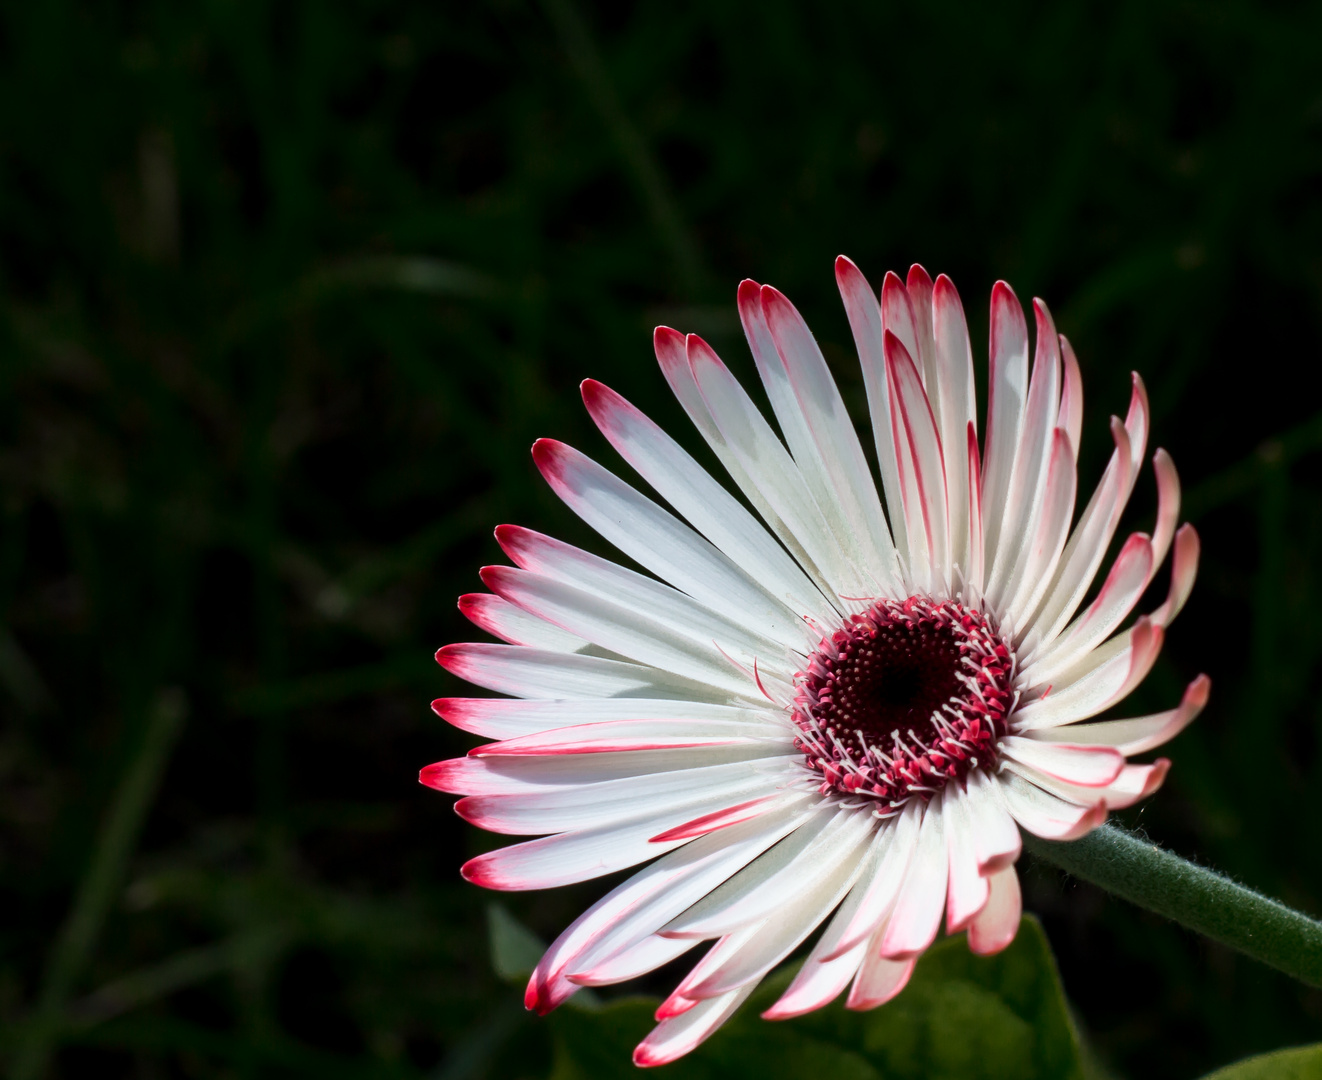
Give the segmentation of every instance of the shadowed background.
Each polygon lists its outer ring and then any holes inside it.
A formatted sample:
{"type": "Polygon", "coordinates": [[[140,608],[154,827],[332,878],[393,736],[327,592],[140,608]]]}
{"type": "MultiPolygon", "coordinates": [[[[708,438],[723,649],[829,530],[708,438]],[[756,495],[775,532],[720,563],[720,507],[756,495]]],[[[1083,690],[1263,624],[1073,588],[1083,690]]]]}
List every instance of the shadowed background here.
{"type": "MultiPolygon", "coordinates": [[[[1322,914],[1319,709],[1322,406],[1304,386],[1322,356],[1322,5],[1236,2],[881,5],[523,3],[88,4],[47,0],[0,14],[0,1022],[0,1052],[14,1077],[534,1077],[548,1072],[547,1037],[489,968],[484,893],[458,879],[462,859],[493,845],[414,780],[418,768],[473,745],[428,712],[431,698],[465,691],[430,660],[442,643],[481,637],[454,609],[483,563],[501,560],[490,529],[513,520],[605,552],[536,477],[528,445],[553,434],[616,466],[578,402],[579,379],[602,378],[699,450],[653,363],[649,331],[658,321],[704,334],[741,376],[753,374],[733,307],[742,276],[777,285],[802,308],[860,420],[864,394],[831,270],[845,252],[875,281],[918,260],[960,287],[985,380],[986,297],[996,277],[1047,301],[1080,356],[1087,395],[1081,478],[1090,490],[1110,452],[1107,415],[1126,410],[1130,369],[1141,369],[1153,398],[1155,444],[1173,453],[1204,548],[1200,582],[1154,673],[1124,714],[1169,707],[1198,671],[1213,676],[1211,707],[1168,751],[1176,763],[1163,793],[1123,817],[1165,844],[1314,914],[1322,914]]],[[[1317,1038],[1322,995],[1025,860],[1027,905],[1043,917],[1080,1022],[1102,1061],[1119,1076],[1185,1078],[1250,1052],[1317,1038]]],[[[511,912],[549,938],[604,889],[602,883],[506,900],[511,912]]],[[[1127,524],[1147,530],[1155,500],[1147,472],[1127,524]]]]}

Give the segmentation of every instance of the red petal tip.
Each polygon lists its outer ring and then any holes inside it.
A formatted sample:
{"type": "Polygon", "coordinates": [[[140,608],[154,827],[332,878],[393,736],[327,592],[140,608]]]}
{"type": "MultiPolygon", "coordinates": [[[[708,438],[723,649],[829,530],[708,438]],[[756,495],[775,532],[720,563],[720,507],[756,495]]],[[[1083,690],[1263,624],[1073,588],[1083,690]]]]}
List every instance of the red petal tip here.
{"type": "Polygon", "coordinates": [[[603,383],[595,379],[589,378],[583,380],[580,384],[580,392],[585,404],[591,410],[597,404],[619,396],[603,383]]]}
{"type": "Polygon", "coordinates": [[[915,284],[929,288],[932,287],[932,278],[921,264],[915,263],[910,266],[907,277],[908,288],[913,289],[915,284]]]}
{"type": "Polygon", "coordinates": [[[500,889],[505,887],[501,879],[490,871],[488,856],[478,856],[463,864],[460,870],[461,876],[471,883],[485,888],[500,889]]]}
{"type": "Polygon", "coordinates": [[[445,783],[450,761],[440,761],[427,766],[420,770],[418,778],[419,783],[437,790],[446,791],[445,783]]]}

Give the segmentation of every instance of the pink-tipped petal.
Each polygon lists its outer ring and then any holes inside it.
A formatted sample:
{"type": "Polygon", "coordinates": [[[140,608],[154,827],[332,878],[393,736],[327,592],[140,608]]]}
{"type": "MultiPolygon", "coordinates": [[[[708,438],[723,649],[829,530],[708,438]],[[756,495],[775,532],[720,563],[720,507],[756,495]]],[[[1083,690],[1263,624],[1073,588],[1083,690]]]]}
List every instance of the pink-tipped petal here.
{"type": "Polygon", "coordinates": [[[847,1000],[846,1007],[855,1011],[866,1011],[877,1007],[892,999],[902,991],[909,981],[917,961],[915,956],[898,959],[889,958],[874,949],[863,962],[847,1000]]]}
{"type": "Polygon", "coordinates": [[[1081,372],[1077,358],[1071,345],[1064,335],[1060,335],[1059,341],[1063,364],[1061,400],[1059,411],[1060,423],[1066,432],[1077,456],[1082,431],[1083,409],[1083,392],[1081,372]]]}
{"type": "Polygon", "coordinates": [[[1002,775],[1001,794],[1009,811],[1018,823],[1029,832],[1044,839],[1057,840],[1078,839],[1102,823],[1106,816],[1106,804],[1100,792],[1096,793],[1098,801],[1089,805],[1075,805],[1025,779],[1016,772],[1002,775]]]}
{"type": "Polygon", "coordinates": [[[859,268],[849,259],[840,255],[835,265],[837,283],[851,328],[860,361],[893,541],[901,558],[907,560],[908,543],[902,514],[898,512],[901,502],[898,468],[891,428],[890,398],[885,372],[884,347],[884,328],[880,304],[859,268]]]}
{"type": "MultiPolygon", "coordinates": [[[[975,487],[978,482],[976,471],[970,469],[970,456],[966,451],[966,433],[971,427],[973,455],[976,459],[976,398],[974,388],[972,353],[964,312],[955,286],[946,275],[938,275],[932,289],[932,313],[933,347],[936,371],[935,393],[928,389],[939,417],[940,433],[944,454],[949,507],[951,560],[973,581],[970,571],[972,560],[971,528],[980,529],[980,521],[974,524],[969,515],[970,487],[970,476],[975,487]]],[[[981,557],[980,534],[977,555],[981,557]]]]}
{"type": "Polygon", "coordinates": [[[968,930],[969,948],[973,953],[983,956],[993,955],[1011,944],[1017,932],[1022,916],[1022,897],[1017,871],[1012,865],[997,872],[990,880],[991,891],[989,901],[970,924],[968,930]]]}
{"type": "Polygon", "coordinates": [[[986,513],[983,524],[986,565],[994,567],[1017,448],[1023,427],[1025,406],[1028,392],[1028,333],[1023,311],[1010,286],[999,280],[992,290],[990,325],[990,362],[988,418],[983,466],[983,486],[981,501],[986,513]]]}
{"type": "Polygon", "coordinates": [[[1050,683],[1056,675],[1078,661],[1113,633],[1137,603],[1151,578],[1153,566],[1153,545],[1143,533],[1132,534],[1117,556],[1097,597],[1066,631],[1042,651],[1038,659],[1024,666],[1025,673],[1037,684],[1050,683]]]}
{"type": "Polygon", "coordinates": [[[891,959],[903,959],[920,955],[933,941],[939,929],[946,899],[948,872],[948,860],[944,835],[944,821],[938,805],[932,802],[924,814],[915,853],[896,903],[881,939],[879,950],[882,956],[891,959]]]}
{"type": "Polygon", "coordinates": [[[943,454],[935,418],[912,358],[899,339],[888,331],[884,341],[897,460],[899,464],[903,509],[910,548],[909,572],[912,584],[925,585],[928,592],[946,589],[949,578],[949,518],[943,454]]]}
{"type": "MultiPolygon", "coordinates": [[[[591,378],[581,385],[583,399],[595,423],[612,445],[675,509],[712,543],[772,593],[789,602],[792,610],[822,616],[828,608],[803,572],[747,510],[663,430],[619,394],[591,378]]],[[[685,351],[684,339],[667,335],[664,347],[667,354],[685,351]]]]}
{"type": "Polygon", "coordinates": [[[1124,756],[1133,756],[1162,745],[1175,737],[1196,718],[1206,705],[1210,692],[1210,679],[1205,675],[1200,675],[1189,684],[1178,707],[1161,713],[1136,718],[1074,725],[1064,728],[1047,729],[1032,733],[1032,738],[1048,742],[1068,742],[1086,745],[1103,745],[1113,747],[1124,756]]]}
{"type": "Polygon", "coordinates": [[[1103,787],[1113,782],[1119,774],[1125,763],[1124,755],[1110,747],[1039,741],[1023,737],[1012,736],[1002,739],[998,749],[1008,757],[1037,769],[1058,779],[1088,787],[1103,787]]]}
{"type": "MultiPolygon", "coordinates": [[[[1019,442],[1016,449],[999,534],[1005,540],[996,544],[988,576],[987,595],[989,603],[1010,611],[1015,572],[1033,546],[1024,539],[1034,537],[1044,510],[1055,505],[1044,496],[1053,463],[1053,451],[1063,443],[1068,459],[1064,467],[1057,467],[1056,486],[1064,483],[1063,473],[1068,472],[1070,512],[1072,508],[1075,474],[1072,454],[1064,431],[1055,429],[1060,389],[1060,355],[1057,335],[1045,304],[1036,298],[1033,302],[1036,325],[1036,348],[1019,442]]],[[[1068,528],[1068,511],[1063,528],[1068,528]]]]}
{"type": "Polygon", "coordinates": [[[1181,489],[1177,471],[1169,454],[1160,447],[1155,453],[1152,463],[1158,486],[1158,508],[1156,522],[1153,533],[1154,572],[1165,558],[1176,530],[1181,502],[1181,489]]]}
{"type": "Polygon", "coordinates": [[[883,330],[896,336],[910,357],[914,358],[916,365],[921,363],[917,319],[910,295],[903,281],[896,273],[888,271],[884,278],[880,295],[883,330]]]}
{"type": "MultiPolygon", "coordinates": [[[[816,466],[808,472],[819,472],[823,497],[818,501],[829,521],[837,506],[841,518],[833,523],[844,551],[882,587],[899,587],[898,563],[872,477],[852,422],[818,345],[796,308],[781,292],[769,286],[762,286],[760,297],[765,323],[787,375],[793,399],[791,403],[814,450],[816,466]]],[[[803,467],[805,452],[793,444],[792,426],[785,429],[797,462],[803,467]]]]}
{"type": "Polygon", "coordinates": [[[1196,577],[1200,552],[1200,540],[1193,525],[1185,524],[1175,533],[1171,583],[1167,598],[1151,617],[1153,622],[1162,627],[1168,626],[1182,609],[1190,594],[1196,577]]]}
{"type": "Polygon", "coordinates": [[[948,784],[942,793],[942,810],[945,821],[948,863],[948,883],[946,903],[947,934],[958,933],[980,911],[987,901],[989,893],[987,880],[980,872],[972,816],[974,809],[969,798],[954,784],[948,784]]]}
{"type": "Polygon", "coordinates": [[[663,1022],[638,1045],[633,1054],[634,1064],[640,1067],[652,1067],[670,1063],[692,1051],[725,1022],[756,988],[755,983],[723,995],[706,1000],[681,1015],[663,1022]]]}
{"type": "Polygon", "coordinates": [[[907,276],[905,286],[908,293],[915,323],[917,350],[911,352],[932,402],[934,412],[940,421],[941,411],[938,391],[939,370],[935,353],[933,317],[934,284],[932,278],[922,266],[916,263],[910,266],[907,276]]]}
{"type": "Polygon", "coordinates": [[[981,875],[988,877],[1007,866],[1013,865],[1020,855],[1022,844],[1020,831],[1013,818],[1006,809],[997,789],[997,781],[981,771],[969,773],[968,792],[971,802],[970,823],[973,830],[975,851],[981,875]]]}
{"type": "Polygon", "coordinates": [[[459,597],[458,609],[475,625],[508,643],[567,652],[574,652],[587,647],[589,642],[524,611],[501,597],[486,593],[470,593],[459,597]]]}

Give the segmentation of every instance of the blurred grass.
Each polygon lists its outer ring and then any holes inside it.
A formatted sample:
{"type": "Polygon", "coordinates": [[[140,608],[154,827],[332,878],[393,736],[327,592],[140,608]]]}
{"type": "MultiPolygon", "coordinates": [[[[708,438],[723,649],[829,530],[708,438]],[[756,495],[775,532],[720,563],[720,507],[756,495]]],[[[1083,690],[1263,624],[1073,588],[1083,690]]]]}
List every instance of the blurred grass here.
{"type": "MultiPolygon", "coordinates": [[[[436,646],[471,635],[453,605],[497,552],[487,529],[510,519],[596,546],[536,480],[526,448],[544,434],[605,454],[577,404],[579,378],[607,380],[694,446],[652,365],[647,331],[658,320],[701,331],[747,374],[731,303],[741,276],[775,282],[806,311],[853,405],[863,401],[829,260],[846,251],[874,278],[916,260],[955,277],[981,340],[987,288],[997,276],[1050,301],[1083,360],[1089,398],[1082,464],[1095,477],[1107,455],[1106,413],[1124,411],[1129,369],[1141,369],[1153,394],[1156,436],[1179,463],[1205,546],[1199,589],[1134,710],[1166,706],[1200,669],[1216,683],[1209,712],[1174,744],[1170,787],[1131,821],[1262,890],[1322,914],[1322,851],[1313,822],[1322,773],[1319,700],[1322,411],[1307,387],[1322,344],[1322,83],[1315,57],[1322,7],[1235,2],[956,6],[523,3],[94,5],[53,0],[0,13],[0,1019],[6,1067],[19,1076],[534,1075],[550,1067],[544,1027],[517,1025],[485,954],[484,897],[456,877],[461,858],[485,844],[412,780],[418,767],[467,747],[425,704],[460,687],[429,662],[436,646]],[[177,745],[155,728],[163,699],[188,702],[177,745]]],[[[1316,1035],[1322,997],[1040,868],[1027,881],[1084,1024],[1106,1063],[1122,1075],[1176,1077],[1316,1035]]],[[[509,899],[516,915],[550,938],[596,888],[509,899]]],[[[1145,482],[1132,524],[1145,528],[1153,499],[1145,482]]]]}

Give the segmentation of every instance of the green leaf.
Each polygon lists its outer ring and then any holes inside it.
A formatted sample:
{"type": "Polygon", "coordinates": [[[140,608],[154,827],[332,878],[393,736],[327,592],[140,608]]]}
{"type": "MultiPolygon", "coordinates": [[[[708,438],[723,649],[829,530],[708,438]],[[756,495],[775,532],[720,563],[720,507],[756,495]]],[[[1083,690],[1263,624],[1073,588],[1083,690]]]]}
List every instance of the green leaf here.
{"type": "MultiPolygon", "coordinates": [[[[522,989],[546,949],[545,943],[534,933],[498,903],[490,903],[487,909],[490,953],[492,966],[499,978],[522,989]]],[[[570,1000],[570,1005],[579,1010],[596,1010],[600,1004],[600,998],[591,990],[582,989],[570,1000]]]]}
{"type": "Polygon", "coordinates": [[[490,951],[492,966],[497,975],[504,981],[517,984],[525,982],[535,968],[545,950],[545,945],[536,935],[516,919],[501,904],[491,903],[487,907],[490,951]]]}
{"type": "MultiPolygon", "coordinates": [[[[792,1021],[763,1022],[758,1015],[783,992],[793,970],[772,977],[728,1023],[705,1044],[666,1071],[677,1080],[705,1080],[830,1075],[835,1080],[972,1080],[1013,1077],[1017,1080],[1081,1080],[1085,1075],[1080,1045],[1041,924],[1026,916],[1013,946],[993,958],[973,956],[962,936],[937,943],[921,960],[908,987],[893,1002],[865,1014],[845,1010],[841,1002],[792,1021]]],[[[554,1080],[608,1080],[612,1077],[636,1076],[630,1061],[633,1048],[653,1026],[654,999],[630,999],[613,1003],[592,1014],[556,1013],[551,1019],[556,1040],[554,1080]]]]}
{"type": "Polygon", "coordinates": [[[1315,1080],[1322,1075],[1322,1043],[1314,1045],[1277,1051],[1251,1057],[1218,1070],[1204,1078],[1204,1080],[1315,1080]]]}

